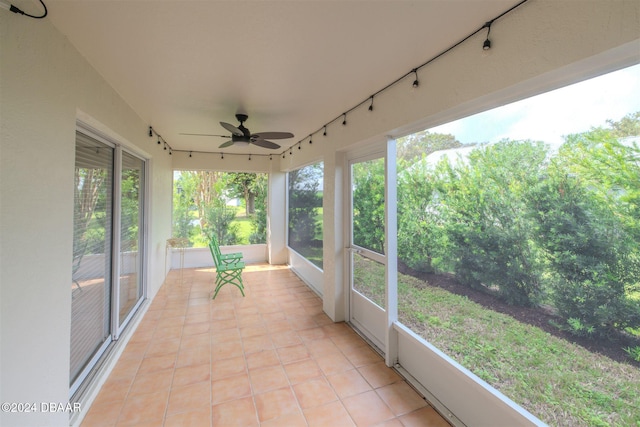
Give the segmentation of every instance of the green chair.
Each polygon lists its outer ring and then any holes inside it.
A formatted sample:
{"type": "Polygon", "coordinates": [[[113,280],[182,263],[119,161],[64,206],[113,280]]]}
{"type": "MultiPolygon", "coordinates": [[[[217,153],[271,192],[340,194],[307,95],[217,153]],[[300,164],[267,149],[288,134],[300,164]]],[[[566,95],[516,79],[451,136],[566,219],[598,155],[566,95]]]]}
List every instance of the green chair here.
{"type": "Polygon", "coordinates": [[[235,258],[228,258],[225,263],[222,260],[220,250],[217,244],[217,240],[214,238],[210,241],[209,246],[214,262],[216,270],[216,287],[212,299],[215,299],[218,293],[223,286],[227,284],[231,284],[235,286],[240,290],[243,297],[245,296],[244,291],[244,287],[241,274],[245,267],[245,263],[241,261],[242,253],[235,254],[235,258]],[[236,257],[239,254],[240,258],[236,257]]]}

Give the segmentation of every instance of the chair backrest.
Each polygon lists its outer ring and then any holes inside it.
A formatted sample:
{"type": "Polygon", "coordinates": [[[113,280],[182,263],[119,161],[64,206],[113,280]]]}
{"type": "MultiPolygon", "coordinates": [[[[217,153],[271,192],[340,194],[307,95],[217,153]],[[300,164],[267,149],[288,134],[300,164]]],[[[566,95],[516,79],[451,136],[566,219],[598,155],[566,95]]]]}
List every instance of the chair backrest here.
{"type": "Polygon", "coordinates": [[[209,245],[209,246],[214,262],[215,266],[218,267],[221,263],[221,254],[218,243],[217,238],[213,234],[210,240],[209,245]]]}

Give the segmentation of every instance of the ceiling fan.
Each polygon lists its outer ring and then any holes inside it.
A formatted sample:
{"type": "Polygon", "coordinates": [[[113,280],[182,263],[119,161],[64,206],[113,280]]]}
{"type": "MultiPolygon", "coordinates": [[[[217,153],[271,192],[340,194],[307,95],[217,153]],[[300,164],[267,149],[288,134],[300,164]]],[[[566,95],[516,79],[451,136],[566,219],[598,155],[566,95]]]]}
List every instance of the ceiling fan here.
{"type": "Polygon", "coordinates": [[[224,122],[220,122],[220,125],[231,133],[231,136],[219,135],[182,133],[181,135],[204,136],[216,136],[228,138],[232,139],[220,145],[219,148],[225,148],[234,145],[244,145],[253,144],[263,148],[274,149],[280,148],[281,146],[267,139],[285,139],[295,137],[291,132],[263,132],[251,134],[251,132],[242,124],[248,119],[248,115],[239,113],[234,116],[241,123],[237,127],[231,124],[224,122]]]}

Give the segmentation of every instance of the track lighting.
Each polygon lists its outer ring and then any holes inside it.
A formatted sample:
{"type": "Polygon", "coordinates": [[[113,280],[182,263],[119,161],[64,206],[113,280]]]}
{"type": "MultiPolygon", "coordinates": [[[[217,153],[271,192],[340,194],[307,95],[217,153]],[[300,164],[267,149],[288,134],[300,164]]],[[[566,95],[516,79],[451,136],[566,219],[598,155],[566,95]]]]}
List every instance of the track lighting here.
{"type": "Polygon", "coordinates": [[[370,98],[371,102],[368,108],[369,111],[373,111],[373,104],[374,96],[373,94],[370,98]]]}
{"type": "Polygon", "coordinates": [[[286,156],[287,155],[283,153],[282,157],[284,160],[286,156]]]}
{"type": "Polygon", "coordinates": [[[309,144],[312,144],[313,143],[312,139],[312,135],[309,135],[309,144]]]}
{"type": "Polygon", "coordinates": [[[151,126],[149,126],[149,129],[148,136],[151,137],[153,136],[153,130],[151,126]]]}
{"type": "Polygon", "coordinates": [[[159,146],[161,143],[160,138],[159,136],[157,142],[159,146]]]}
{"type": "Polygon", "coordinates": [[[325,125],[324,127],[323,136],[327,136],[327,126],[325,125]]]}
{"type": "Polygon", "coordinates": [[[419,86],[419,82],[417,72],[417,68],[415,68],[411,71],[415,74],[415,79],[412,84],[413,88],[418,88],[419,86]]]}
{"type": "Polygon", "coordinates": [[[483,50],[486,50],[484,51],[491,49],[491,42],[489,39],[489,35],[491,30],[491,26],[493,21],[489,21],[487,22],[486,22],[483,28],[487,28],[488,29],[486,38],[483,44],[483,50]]]}
{"type": "Polygon", "coordinates": [[[251,161],[251,154],[249,154],[248,160],[251,161]]]}
{"type": "Polygon", "coordinates": [[[343,113],[343,120],[342,125],[346,125],[347,124],[346,117],[346,113],[343,113]]]}
{"type": "Polygon", "coordinates": [[[222,152],[221,155],[221,159],[224,159],[224,156],[222,152]]]}
{"type": "Polygon", "coordinates": [[[269,159],[271,162],[272,158],[272,155],[269,155],[269,159]]]}
{"type": "Polygon", "coordinates": [[[290,148],[289,154],[292,155],[292,149],[290,148]]]}
{"type": "Polygon", "coordinates": [[[192,157],[192,153],[190,150],[189,155],[190,159],[192,157]]]}

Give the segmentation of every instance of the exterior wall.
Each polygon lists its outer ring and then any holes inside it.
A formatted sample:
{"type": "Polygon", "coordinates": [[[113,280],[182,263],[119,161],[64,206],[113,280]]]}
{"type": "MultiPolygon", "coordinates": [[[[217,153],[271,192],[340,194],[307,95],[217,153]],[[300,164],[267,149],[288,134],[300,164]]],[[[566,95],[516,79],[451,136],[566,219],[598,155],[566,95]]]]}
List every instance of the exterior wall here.
{"type": "MultiPolygon", "coordinates": [[[[22,403],[56,402],[66,404],[69,399],[69,368],[71,297],[71,274],[76,120],[80,119],[150,159],[150,221],[148,229],[148,284],[150,297],[156,293],[163,281],[165,239],[170,236],[171,218],[171,159],[147,134],[148,124],[136,114],[47,20],[33,20],[0,9],[0,319],[0,401],[22,403]]],[[[69,412],[44,412],[23,414],[3,412],[0,416],[0,425],[61,426],[69,424],[69,412]]]]}

